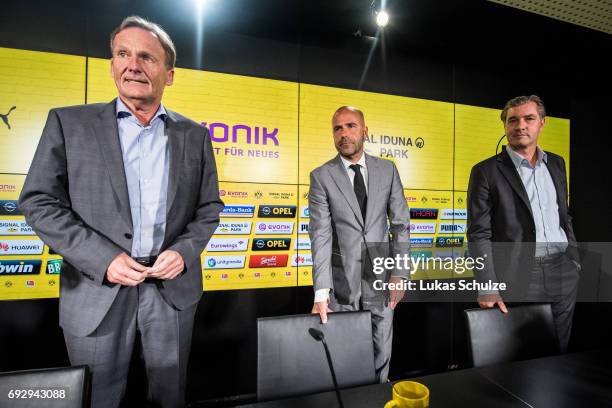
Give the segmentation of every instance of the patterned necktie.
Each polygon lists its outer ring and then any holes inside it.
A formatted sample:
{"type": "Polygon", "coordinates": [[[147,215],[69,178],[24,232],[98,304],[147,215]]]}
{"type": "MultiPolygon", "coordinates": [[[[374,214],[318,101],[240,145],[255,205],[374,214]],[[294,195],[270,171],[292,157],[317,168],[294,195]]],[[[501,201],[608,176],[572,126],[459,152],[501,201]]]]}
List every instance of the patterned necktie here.
{"type": "Polygon", "coordinates": [[[349,167],[355,172],[354,181],[354,191],[361,210],[362,215],[364,222],[366,218],[367,199],[367,195],[365,186],[364,179],[361,173],[359,164],[354,164],[349,167]]]}

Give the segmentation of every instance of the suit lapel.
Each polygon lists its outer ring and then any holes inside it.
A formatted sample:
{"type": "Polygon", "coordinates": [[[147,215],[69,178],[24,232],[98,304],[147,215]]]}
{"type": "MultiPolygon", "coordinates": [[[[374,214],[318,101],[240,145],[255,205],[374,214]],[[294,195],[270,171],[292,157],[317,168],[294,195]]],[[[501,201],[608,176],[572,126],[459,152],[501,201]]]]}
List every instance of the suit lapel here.
{"type": "Polygon", "coordinates": [[[372,220],[371,214],[373,214],[373,208],[375,204],[375,200],[378,196],[378,192],[380,187],[381,180],[383,180],[383,176],[380,172],[380,169],[378,159],[375,158],[366,154],[366,164],[368,175],[368,191],[367,195],[368,199],[367,204],[366,219],[366,223],[372,220]]]}
{"type": "Polygon", "coordinates": [[[510,157],[508,152],[504,150],[498,156],[498,166],[501,172],[506,179],[517,194],[521,199],[528,209],[533,219],[533,215],[530,202],[525,188],[521,179],[510,157]]]}
{"type": "Polygon", "coordinates": [[[364,223],[360,208],[352,185],[339,155],[338,154],[331,164],[329,171],[335,183],[347,201],[362,228],[364,227],[364,223]]]}
{"type": "Polygon", "coordinates": [[[119,204],[119,213],[132,229],[133,228],[126,177],[121,147],[119,139],[119,134],[116,115],[116,99],[105,106],[100,113],[91,123],[91,128],[100,148],[110,178],[111,184],[119,204]]]}
{"type": "Polygon", "coordinates": [[[185,142],[185,134],[184,130],[180,125],[174,112],[166,110],[168,115],[166,123],[166,133],[168,137],[169,155],[170,159],[169,166],[168,187],[166,211],[166,217],[167,219],[177,194],[178,184],[180,181],[181,170],[183,162],[183,157],[185,142]]]}
{"type": "Polygon", "coordinates": [[[566,177],[566,175],[562,174],[558,166],[554,162],[553,164],[554,158],[550,155],[548,155],[548,161],[549,162],[545,163],[555,187],[560,218],[563,222],[560,224],[563,225],[566,219],[567,209],[567,202],[566,191],[561,181],[561,177],[566,177]]]}

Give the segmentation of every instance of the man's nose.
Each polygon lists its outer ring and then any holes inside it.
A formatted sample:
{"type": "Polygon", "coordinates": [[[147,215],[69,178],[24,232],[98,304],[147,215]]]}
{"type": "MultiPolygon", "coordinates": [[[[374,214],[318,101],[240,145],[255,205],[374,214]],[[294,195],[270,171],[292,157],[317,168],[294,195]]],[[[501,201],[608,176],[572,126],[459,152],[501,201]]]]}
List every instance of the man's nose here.
{"type": "Polygon", "coordinates": [[[134,56],[128,58],[128,69],[132,71],[140,71],[140,63],[138,57],[134,56]]]}

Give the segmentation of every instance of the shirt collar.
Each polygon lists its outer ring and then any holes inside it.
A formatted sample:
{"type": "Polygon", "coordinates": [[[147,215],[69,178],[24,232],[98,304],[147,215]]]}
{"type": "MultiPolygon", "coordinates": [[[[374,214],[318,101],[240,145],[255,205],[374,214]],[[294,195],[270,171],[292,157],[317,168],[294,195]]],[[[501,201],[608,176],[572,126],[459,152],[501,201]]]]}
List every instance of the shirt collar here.
{"type": "Polygon", "coordinates": [[[345,168],[347,170],[349,169],[351,165],[356,164],[360,165],[362,168],[366,169],[366,164],[365,151],[357,163],[353,163],[348,160],[341,155],[340,156],[340,157],[345,168]]]}
{"type": "MultiPolygon", "coordinates": [[[[515,167],[519,168],[523,162],[530,162],[522,156],[517,152],[509,145],[506,145],[506,149],[515,167]]],[[[542,150],[538,145],[537,148],[537,161],[538,163],[542,161],[547,164],[547,153],[542,150]]]]}
{"type": "MultiPolygon", "coordinates": [[[[136,121],[139,125],[140,123],[134,116],[130,110],[123,102],[120,97],[117,97],[116,102],[116,115],[117,119],[121,119],[131,117],[136,121]]],[[[159,117],[161,120],[165,121],[167,114],[166,110],[162,104],[160,104],[159,108],[152,119],[150,123],[159,117]]]]}

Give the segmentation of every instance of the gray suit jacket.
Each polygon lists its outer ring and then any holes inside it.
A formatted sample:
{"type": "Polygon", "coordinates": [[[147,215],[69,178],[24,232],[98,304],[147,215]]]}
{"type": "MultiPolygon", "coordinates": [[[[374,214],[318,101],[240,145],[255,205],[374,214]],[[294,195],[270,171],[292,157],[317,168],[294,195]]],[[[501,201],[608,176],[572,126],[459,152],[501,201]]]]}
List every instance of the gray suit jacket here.
{"type": "MultiPolygon", "coordinates": [[[[97,328],[112,304],[120,285],[109,283],[105,278],[106,270],[113,259],[122,252],[130,253],[133,230],[127,186],[115,112],[115,100],[107,104],[82,105],[51,110],[20,197],[20,204],[27,221],[46,244],[65,258],[60,278],[60,326],[76,336],[86,336],[97,328]]],[[[223,204],[219,198],[217,173],[208,130],[196,123],[167,109],[166,129],[170,154],[167,213],[165,237],[161,250],[173,249],[182,255],[187,268],[176,278],[159,284],[160,291],[167,302],[180,310],[197,303],[202,295],[202,282],[200,255],[218,224],[223,204]]]]}
{"type": "MultiPolygon", "coordinates": [[[[408,249],[410,215],[397,169],[392,162],[374,157],[366,154],[366,163],[368,174],[368,194],[366,218],[364,222],[351,182],[339,155],[310,173],[309,207],[310,215],[309,232],[313,258],[313,271],[314,289],[330,288],[339,304],[353,304],[361,299],[364,290],[369,290],[370,285],[361,285],[375,277],[370,268],[362,269],[366,260],[362,254],[362,243],[390,243],[389,232],[394,247],[377,245],[369,251],[370,259],[380,256],[388,256],[408,249]]],[[[397,271],[394,275],[407,277],[409,271],[397,271]]]]}

